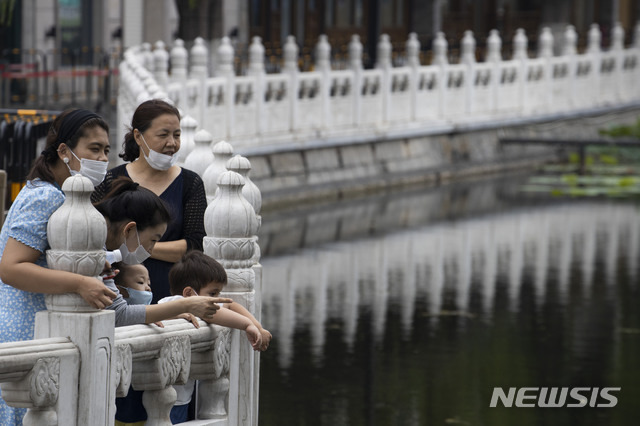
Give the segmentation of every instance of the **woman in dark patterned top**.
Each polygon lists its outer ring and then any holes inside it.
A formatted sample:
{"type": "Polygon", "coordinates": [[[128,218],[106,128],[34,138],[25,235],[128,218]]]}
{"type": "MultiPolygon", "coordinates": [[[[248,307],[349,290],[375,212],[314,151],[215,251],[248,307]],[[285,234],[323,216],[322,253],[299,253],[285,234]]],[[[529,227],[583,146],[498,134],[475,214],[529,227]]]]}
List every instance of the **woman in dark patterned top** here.
{"type": "Polygon", "coordinates": [[[152,256],[144,262],[150,274],[153,297],[152,303],[170,295],[168,280],[168,273],[172,265],[181,259],[188,250],[203,250],[204,224],[204,215],[207,205],[205,189],[202,179],[194,172],[176,165],[180,143],[180,113],[174,106],[162,100],[154,99],[141,103],[134,113],[129,131],[125,136],[122,151],[119,156],[128,162],[109,170],[103,183],[97,187],[92,196],[92,201],[97,202],[107,193],[113,180],[119,176],[128,176],[135,182],[157,194],[169,206],[172,220],[163,236],[155,246],[152,256]]]}

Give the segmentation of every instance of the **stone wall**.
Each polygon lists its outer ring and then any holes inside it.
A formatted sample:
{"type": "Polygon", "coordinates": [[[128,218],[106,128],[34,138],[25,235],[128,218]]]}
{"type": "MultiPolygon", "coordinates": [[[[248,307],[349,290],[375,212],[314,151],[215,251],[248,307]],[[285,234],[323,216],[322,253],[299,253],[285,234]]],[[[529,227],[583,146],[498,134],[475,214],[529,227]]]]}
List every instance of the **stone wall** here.
{"type": "Polygon", "coordinates": [[[261,189],[264,209],[277,208],[301,202],[333,201],[406,185],[436,185],[443,182],[465,179],[517,170],[532,169],[542,164],[566,158],[569,149],[537,145],[501,145],[498,139],[508,137],[524,137],[565,139],[572,138],[592,139],[599,138],[598,130],[614,125],[634,123],[640,116],[640,105],[612,110],[595,110],[577,115],[561,117],[545,117],[535,120],[525,120],[472,126],[418,135],[377,140],[363,140],[352,143],[326,140],[308,144],[313,148],[298,147],[294,149],[259,153],[243,152],[251,162],[251,180],[261,189]]]}

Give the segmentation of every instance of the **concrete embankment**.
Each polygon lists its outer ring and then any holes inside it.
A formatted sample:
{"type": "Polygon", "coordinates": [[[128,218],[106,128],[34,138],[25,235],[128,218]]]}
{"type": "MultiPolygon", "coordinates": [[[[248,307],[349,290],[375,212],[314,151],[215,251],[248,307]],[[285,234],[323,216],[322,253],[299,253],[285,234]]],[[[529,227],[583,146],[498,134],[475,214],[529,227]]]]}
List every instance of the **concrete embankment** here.
{"type": "Polygon", "coordinates": [[[575,112],[571,114],[542,116],[536,118],[478,122],[454,126],[442,125],[364,137],[328,137],[275,148],[264,147],[240,153],[250,159],[252,166],[250,177],[262,191],[264,210],[277,209],[301,203],[329,202],[410,185],[437,185],[441,183],[518,170],[532,169],[542,164],[565,159],[569,150],[564,148],[535,145],[501,145],[499,140],[506,137],[549,138],[565,139],[574,138],[594,139],[600,137],[598,131],[615,125],[632,124],[640,117],[640,104],[628,105],[575,112]]]}

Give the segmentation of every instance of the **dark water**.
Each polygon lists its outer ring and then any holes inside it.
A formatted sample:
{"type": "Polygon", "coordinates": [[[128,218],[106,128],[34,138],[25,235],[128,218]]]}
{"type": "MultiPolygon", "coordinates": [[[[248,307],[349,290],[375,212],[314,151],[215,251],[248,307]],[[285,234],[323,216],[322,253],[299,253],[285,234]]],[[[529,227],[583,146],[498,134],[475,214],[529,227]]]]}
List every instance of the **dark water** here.
{"type": "MultiPolygon", "coordinates": [[[[292,212],[264,215],[260,239],[263,255],[263,324],[275,335],[270,349],[262,355],[259,425],[636,425],[640,416],[640,302],[638,260],[640,253],[640,207],[633,201],[526,199],[517,191],[519,180],[510,178],[500,181],[391,195],[292,212]],[[495,387],[503,388],[582,387],[586,407],[566,407],[580,402],[568,396],[562,408],[489,407],[495,387]],[[618,401],[614,407],[596,407],[610,402],[599,394],[602,387],[621,388],[610,392],[618,401]]],[[[537,404],[537,390],[530,390],[524,402],[537,404]]]]}

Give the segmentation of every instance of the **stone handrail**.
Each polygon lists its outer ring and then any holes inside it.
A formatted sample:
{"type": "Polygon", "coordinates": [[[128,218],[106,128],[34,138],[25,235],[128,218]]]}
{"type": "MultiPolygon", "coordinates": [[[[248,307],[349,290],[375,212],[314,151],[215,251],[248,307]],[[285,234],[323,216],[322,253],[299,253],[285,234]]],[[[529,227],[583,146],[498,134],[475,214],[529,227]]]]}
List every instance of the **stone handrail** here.
{"type": "Polygon", "coordinates": [[[57,419],[58,424],[76,424],[76,416],[78,369],[80,355],[78,348],[67,338],[59,337],[44,339],[0,344],[0,383],[2,383],[2,397],[8,404],[18,407],[31,408],[23,424],[47,424],[50,419],[57,419]],[[56,416],[51,406],[58,405],[60,414],[56,416]]]}
{"type": "Polygon", "coordinates": [[[164,321],[164,328],[142,325],[137,325],[117,328],[115,337],[116,359],[116,396],[125,396],[131,384],[135,390],[144,390],[143,403],[147,411],[149,424],[161,424],[162,420],[167,419],[176,397],[172,384],[185,384],[187,379],[207,380],[218,390],[217,394],[199,394],[199,418],[226,419],[228,415],[225,405],[226,397],[229,390],[229,364],[231,345],[231,334],[229,329],[200,322],[200,328],[195,328],[193,324],[180,320],[164,321]]]}
{"type": "Polygon", "coordinates": [[[401,66],[393,67],[389,37],[382,34],[378,46],[378,62],[374,69],[362,69],[363,45],[355,35],[348,46],[349,58],[346,69],[331,70],[330,55],[331,47],[326,36],[321,36],[316,46],[314,71],[300,72],[297,63],[297,45],[293,36],[289,37],[283,49],[283,64],[279,73],[266,74],[264,48],[259,37],[254,37],[250,51],[247,75],[236,75],[233,69],[233,48],[228,38],[223,38],[214,56],[210,58],[203,39],[197,39],[189,52],[178,39],[168,53],[164,45],[157,44],[153,52],[148,44],[127,49],[120,66],[119,131],[128,122],[135,107],[144,100],[155,97],[168,98],[186,115],[193,117],[216,140],[225,139],[245,155],[297,145],[315,147],[337,144],[344,140],[400,137],[405,134],[448,129],[475,123],[535,117],[640,102],[640,23],[636,27],[633,46],[623,47],[624,31],[618,23],[611,33],[612,42],[607,51],[602,49],[600,28],[594,24],[588,33],[588,47],[584,53],[578,53],[575,27],[568,26],[562,37],[560,55],[553,56],[554,39],[550,29],[544,28],[539,38],[537,57],[529,57],[525,32],[519,29],[515,34],[511,58],[502,58],[502,41],[497,31],[492,31],[487,39],[487,53],[483,62],[477,62],[476,41],[470,30],[464,34],[459,63],[449,63],[446,40],[443,33],[438,34],[433,43],[433,58],[430,65],[420,65],[420,44],[415,34],[410,34],[406,44],[406,56],[401,66]],[[208,62],[217,65],[208,69],[208,62]]]}

